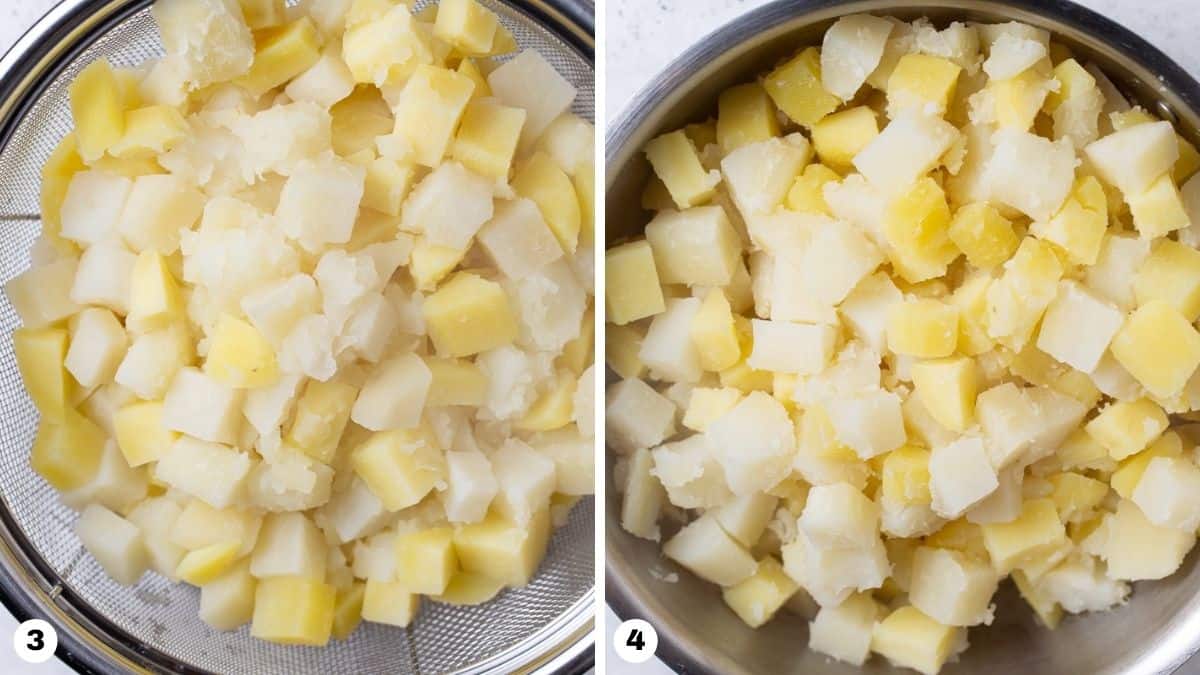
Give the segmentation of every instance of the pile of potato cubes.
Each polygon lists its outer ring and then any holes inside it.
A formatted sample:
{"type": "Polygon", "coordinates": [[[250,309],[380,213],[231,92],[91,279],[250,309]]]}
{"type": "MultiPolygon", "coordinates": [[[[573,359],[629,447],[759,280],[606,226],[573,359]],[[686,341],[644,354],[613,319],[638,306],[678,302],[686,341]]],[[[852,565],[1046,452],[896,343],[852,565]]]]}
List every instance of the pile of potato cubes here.
{"type": "Polygon", "coordinates": [[[450,604],[477,604],[532,579],[553,530],[579,496],[592,493],[592,124],[568,112],[576,90],[536,52],[518,52],[511,34],[475,0],[446,0],[418,15],[390,0],[313,0],[297,10],[278,0],[160,0],[152,7],[167,54],[154,64],[123,70],[93,61],[69,85],[75,127],[45,163],[42,199],[43,235],[32,250],[32,267],[4,288],[25,326],[12,335],[18,366],[42,419],[31,452],[32,467],[82,513],[75,532],[112,579],[132,585],[148,570],[200,587],[200,618],[221,631],[251,622],[251,635],[273,642],[314,645],[348,637],[361,620],[404,626],[414,619],[421,595],[450,604]]]}
{"type": "Polygon", "coordinates": [[[992,622],[997,583],[1010,576],[1042,623],[1053,629],[1064,613],[1106,610],[1126,601],[1130,581],[1170,576],[1195,543],[1200,511],[1195,428],[1169,425],[1169,414],[1190,420],[1200,409],[1200,176],[1200,154],[1167,123],[1130,104],[1095,65],[1082,63],[1045,31],[1019,23],[934,25],[859,14],[838,19],[822,38],[758,79],[721,92],[715,118],[657,136],[644,149],[654,172],[642,204],[654,213],[643,235],[606,251],[607,362],[620,379],[607,389],[607,424],[625,530],[663,543],[663,553],[699,577],[721,586],[727,606],[754,628],[785,606],[809,617],[809,647],[847,663],[862,664],[873,651],[898,665],[933,674],[967,646],[967,628],[992,622]]]}

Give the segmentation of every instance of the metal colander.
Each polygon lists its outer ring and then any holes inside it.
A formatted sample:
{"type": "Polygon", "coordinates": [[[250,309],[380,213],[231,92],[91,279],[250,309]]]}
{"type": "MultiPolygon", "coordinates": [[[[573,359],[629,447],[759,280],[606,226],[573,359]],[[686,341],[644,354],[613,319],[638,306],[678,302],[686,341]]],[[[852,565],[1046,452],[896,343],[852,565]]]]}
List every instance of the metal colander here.
{"type": "MultiPolygon", "coordinates": [[[[574,508],[567,524],[556,532],[537,577],[525,588],[507,591],[481,607],[454,607],[426,602],[418,620],[407,630],[365,623],[350,639],[321,648],[287,647],[252,639],[246,627],[233,632],[215,632],[198,618],[198,590],[148,573],[136,587],[124,587],[109,579],[72,532],[76,513],[59,503],[55,491],[29,468],[28,456],[39,418],[21,383],[12,349],[12,332],[20,323],[8,300],[0,295],[0,568],[0,597],[18,619],[45,618],[55,625],[60,637],[59,656],[81,672],[168,672],[374,674],[378,673],[517,672],[579,669],[591,664],[594,593],[594,505],[589,497],[574,508]]],[[[44,17],[0,62],[0,281],[6,281],[29,267],[28,251],[39,231],[40,169],[59,139],[72,128],[66,87],[77,72],[96,58],[108,58],[115,66],[134,66],[163,53],[147,0],[67,0],[44,17]]],[[[594,72],[592,60],[592,3],[543,0],[484,0],[525,49],[536,49],[579,90],[573,111],[589,119],[594,119],[594,72]]]]}

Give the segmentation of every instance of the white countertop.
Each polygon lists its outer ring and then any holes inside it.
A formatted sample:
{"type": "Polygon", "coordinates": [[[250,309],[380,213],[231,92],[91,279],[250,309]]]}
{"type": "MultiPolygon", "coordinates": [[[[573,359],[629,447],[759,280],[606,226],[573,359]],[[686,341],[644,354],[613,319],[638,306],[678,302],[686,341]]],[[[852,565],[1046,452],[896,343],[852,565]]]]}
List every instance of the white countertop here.
{"type": "MultiPolygon", "coordinates": [[[[765,0],[601,0],[606,7],[606,121],[612,122],[644,86],[673,59],[708,33],[754,7],[767,4],[765,0]]],[[[1145,38],[1195,75],[1200,76],[1200,50],[1195,49],[1195,37],[1200,31],[1200,18],[1195,0],[1074,0],[1117,21],[1145,38]]],[[[635,666],[623,663],[608,644],[607,671],[611,675],[664,675],[672,672],[658,661],[635,666]]],[[[618,622],[610,609],[607,622],[608,642],[618,622]]]]}

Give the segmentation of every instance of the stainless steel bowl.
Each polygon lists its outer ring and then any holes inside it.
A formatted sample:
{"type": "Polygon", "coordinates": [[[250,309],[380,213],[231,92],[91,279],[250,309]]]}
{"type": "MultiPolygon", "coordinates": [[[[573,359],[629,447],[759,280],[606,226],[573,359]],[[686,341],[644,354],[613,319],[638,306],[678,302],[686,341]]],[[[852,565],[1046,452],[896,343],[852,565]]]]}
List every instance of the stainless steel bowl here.
{"type": "MultiPolygon", "coordinates": [[[[1063,0],[780,0],[750,12],[709,36],[676,60],[640,94],[609,129],[606,146],[606,237],[610,243],[641,231],[649,217],[635,206],[649,169],[639,150],[656,134],[714,114],[717,94],[726,87],[749,80],[803,45],[819,44],[824,30],[839,16],[866,11],[909,19],[927,15],[936,22],[967,20],[990,22],[1015,20],[1046,28],[1078,54],[1099,64],[1128,96],[1177,122],[1179,130],[1195,143],[1200,125],[1200,84],[1156,48],[1124,28],[1087,9],[1063,0]]],[[[1183,665],[1200,647],[1200,568],[1193,553],[1179,572],[1166,580],[1136,584],[1129,604],[1115,612],[1068,617],[1053,633],[1038,626],[1009,583],[1002,588],[995,625],[970,630],[971,647],[958,662],[944,668],[945,675],[1116,675],[1155,675],[1175,672],[1200,673],[1200,664],[1183,665]]],[[[725,607],[716,586],[700,581],[662,557],[657,544],[632,537],[619,528],[619,499],[613,487],[610,461],[606,509],[607,601],[622,618],[643,618],[655,626],[660,637],[659,654],[670,666],[685,673],[756,673],[820,675],[852,675],[860,671],[807,650],[807,622],[785,612],[757,632],[748,628],[725,607]],[[680,573],[676,584],[663,580],[668,570],[680,573]]],[[[861,670],[868,674],[896,672],[878,658],[861,670]]]]}
{"type": "MultiPolygon", "coordinates": [[[[485,606],[459,608],[427,602],[420,620],[406,631],[377,624],[364,625],[350,640],[334,642],[322,649],[275,645],[251,639],[246,628],[226,633],[211,630],[197,617],[197,590],[148,573],[132,588],[111,581],[83,549],[72,530],[76,514],[58,502],[56,492],[28,467],[28,453],[38,419],[16,371],[11,335],[19,320],[6,298],[0,297],[0,532],[0,601],[20,620],[35,617],[51,621],[60,636],[58,656],[80,672],[108,674],[154,672],[203,673],[319,673],[330,675],[441,673],[581,672],[592,665],[595,573],[593,502],[587,498],[574,509],[565,527],[558,530],[536,579],[524,588],[507,591],[485,606]]],[[[27,268],[29,246],[39,229],[40,168],[71,123],[65,87],[76,72],[96,58],[107,57],[114,65],[131,66],[161,54],[162,48],[149,13],[150,0],[62,0],[0,60],[0,283],[27,268]]],[[[497,13],[523,48],[536,49],[579,89],[574,112],[591,119],[594,105],[593,10],[592,0],[482,0],[497,13]]],[[[417,0],[420,8],[434,0],[417,0]]]]}

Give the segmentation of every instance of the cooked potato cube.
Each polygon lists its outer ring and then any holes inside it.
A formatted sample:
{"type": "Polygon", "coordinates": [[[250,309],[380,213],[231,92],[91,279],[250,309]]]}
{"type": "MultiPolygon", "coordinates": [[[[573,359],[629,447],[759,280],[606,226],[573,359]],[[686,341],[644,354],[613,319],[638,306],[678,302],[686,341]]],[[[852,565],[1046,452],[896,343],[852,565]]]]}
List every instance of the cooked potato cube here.
{"type": "Polygon", "coordinates": [[[439,356],[448,357],[467,356],[511,343],[516,338],[517,327],[507,296],[498,284],[468,272],[460,272],[425,299],[422,309],[430,337],[439,356]]]}
{"type": "Polygon", "coordinates": [[[43,418],[52,422],[63,422],[68,416],[67,412],[74,389],[74,385],[65,364],[69,349],[68,331],[60,328],[19,328],[13,332],[13,349],[19,371],[27,392],[43,418]]]}
{"type": "Polygon", "coordinates": [[[757,628],[771,619],[774,615],[799,588],[795,582],[785,574],[780,563],[773,558],[767,557],[758,563],[757,570],[752,576],[731,587],[724,589],[722,595],[726,604],[751,628],[757,628]]]}
{"type": "Polygon", "coordinates": [[[851,168],[854,157],[878,135],[878,126],[874,111],[866,106],[857,106],[827,116],[812,126],[812,135],[813,147],[821,162],[838,170],[847,170],[851,168]]]}
{"type": "Polygon", "coordinates": [[[691,522],[664,544],[663,551],[665,555],[704,579],[728,587],[735,586],[752,577],[760,566],[745,549],[722,530],[714,517],[706,515],[691,522]]]}
{"type": "Polygon", "coordinates": [[[30,452],[30,466],[55,488],[62,491],[72,490],[82,487],[94,478],[99,469],[106,443],[103,430],[91,421],[67,407],[58,421],[43,416],[30,452]]]}
{"type": "Polygon", "coordinates": [[[306,71],[318,62],[321,56],[319,38],[316,26],[309,17],[303,17],[290,23],[258,32],[255,37],[255,55],[250,69],[236,80],[238,84],[257,96],[286,83],[306,71]]]}
{"type": "Polygon", "coordinates": [[[327,643],[332,631],[336,591],[331,585],[308,578],[283,576],[263,579],[257,583],[251,629],[251,636],[282,644],[294,644],[320,646],[327,643]]]}
{"type": "Polygon", "coordinates": [[[925,54],[907,54],[899,59],[887,82],[888,115],[894,120],[902,116],[905,111],[916,111],[940,116],[945,113],[954,94],[962,68],[949,60],[925,54]]]}
{"type": "Polygon", "coordinates": [[[409,626],[419,610],[420,596],[412,592],[404,583],[382,581],[374,579],[368,579],[365,586],[361,613],[363,619],[367,621],[401,627],[409,626]]]}
{"type": "Polygon", "coordinates": [[[969,358],[960,356],[916,363],[912,367],[911,373],[915,392],[934,419],[943,426],[953,431],[962,432],[973,422],[975,401],[978,389],[975,365],[969,358]]]}
{"type": "Polygon", "coordinates": [[[125,585],[134,585],[148,567],[148,563],[141,533],[138,527],[104,507],[93,503],[85,508],[75,526],[75,531],[83,545],[111,578],[125,585]]]}
{"type": "Polygon", "coordinates": [[[983,538],[993,565],[999,571],[1004,573],[1037,559],[1039,555],[1061,546],[1066,535],[1053,500],[1043,498],[1026,501],[1018,518],[1008,523],[991,523],[982,526],[983,538]]]}
{"type": "Polygon", "coordinates": [[[991,622],[993,613],[991,603],[999,581],[997,573],[985,562],[960,552],[923,546],[916,549],[912,562],[912,578],[908,597],[913,606],[940,623],[952,626],[968,626],[991,622]]]}
{"type": "Polygon", "coordinates": [[[852,99],[869,76],[879,64],[884,52],[888,37],[893,28],[893,23],[886,18],[863,14],[840,17],[824,34],[820,56],[821,78],[823,88],[844,101],[852,99]]]}
{"type": "Polygon", "coordinates": [[[996,208],[986,202],[976,202],[964,206],[955,211],[953,218],[948,227],[947,234],[955,246],[964,253],[971,265],[984,269],[990,269],[998,266],[1010,258],[1019,245],[1019,239],[1014,231],[1012,222],[999,213],[996,208]]]}
{"type": "Polygon", "coordinates": [[[718,289],[712,289],[705,297],[699,309],[693,318],[690,329],[692,342],[695,346],[701,366],[705,371],[720,371],[735,365],[741,357],[741,350],[730,306],[725,294],[718,289]]]}
{"type": "Polygon", "coordinates": [[[1200,334],[1179,311],[1163,300],[1153,300],[1139,306],[1127,319],[1114,338],[1111,347],[1114,358],[1151,393],[1160,397],[1171,397],[1178,393],[1200,364],[1200,334]]]}
{"type": "Polygon", "coordinates": [[[101,157],[106,151],[120,140],[125,131],[124,97],[116,74],[107,60],[99,59],[91,63],[74,78],[69,87],[70,102],[79,154],[86,161],[91,162],[101,157]]]}
{"type": "Polygon", "coordinates": [[[521,134],[520,147],[525,148],[532,147],[549,125],[569,108],[577,93],[575,88],[535,50],[524,50],[492,71],[487,77],[487,82],[493,93],[503,104],[524,109],[527,115],[521,134]]]}
{"type": "Polygon", "coordinates": [[[940,624],[912,606],[904,606],[895,610],[875,625],[871,637],[871,650],[879,654],[898,666],[912,668],[926,675],[935,675],[948,660],[966,647],[965,628],[956,628],[940,624]]]}
{"type": "Polygon", "coordinates": [[[958,309],[950,305],[933,299],[917,299],[893,306],[889,312],[887,326],[887,341],[889,349],[898,354],[906,354],[923,358],[941,358],[951,355],[956,348],[958,333],[958,309]]]}
{"type": "Polygon", "coordinates": [[[203,500],[215,508],[225,508],[233,504],[241,495],[245,480],[251,468],[251,460],[248,455],[226,445],[198,440],[182,435],[161,455],[154,469],[154,475],[157,480],[203,500]]]}
{"type": "Polygon", "coordinates": [[[513,587],[523,586],[529,582],[545,554],[551,527],[548,509],[542,509],[523,527],[493,512],[480,522],[460,526],[454,533],[454,548],[464,572],[484,575],[513,587]]]}
{"type": "Polygon", "coordinates": [[[763,87],[779,109],[795,122],[809,128],[836,109],[840,103],[839,98],[825,89],[822,82],[821,50],[814,46],[802,51],[794,57],[768,74],[763,81],[763,87]]]}
{"type": "Polygon", "coordinates": [[[878,540],[880,511],[878,506],[849,484],[815,485],[810,489],[804,510],[796,523],[815,546],[837,548],[868,548],[878,540]]]}
{"type": "Polygon", "coordinates": [[[753,392],[727,413],[710,423],[705,435],[712,441],[715,456],[724,469],[727,483],[736,496],[770,488],[787,475],[795,445],[795,435],[793,427],[782,404],[763,392],[753,392]]]}
{"type": "Polygon", "coordinates": [[[225,631],[233,630],[251,621],[253,614],[257,581],[249,574],[248,563],[237,563],[230,569],[201,587],[199,613],[202,620],[215,629],[225,631]]]}
{"type": "Polygon", "coordinates": [[[1168,173],[1155,180],[1143,191],[1136,193],[1126,193],[1126,199],[1129,204],[1135,228],[1144,239],[1151,239],[1164,236],[1172,231],[1188,227],[1190,220],[1172,176],[1168,173]]]}
{"type": "Polygon", "coordinates": [[[946,519],[957,518],[991,494],[999,487],[998,479],[982,440],[974,437],[963,437],[948,444],[934,447],[929,460],[930,488],[933,510],[946,519]]]}
{"type": "Polygon", "coordinates": [[[448,527],[438,527],[399,535],[396,539],[396,549],[397,561],[396,568],[397,580],[411,592],[415,593],[435,595],[443,593],[458,569],[458,562],[453,543],[454,530],[448,527]]]}
{"type": "Polygon", "coordinates": [[[1186,554],[1194,545],[1196,538],[1193,532],[1159,526],[1149,521],[1136,504],[1131,501],[1122,499],[1115,514],[1107,517],[1108,536],[1101,553],[1107,563],[1107,573],[1110,578],[1129,581],[1164,578],[1174,573],[1180,566],[1186,554]]]}
{"type": "Polygon", "coordinates": [[[579,202],[572,182],[550,156],[538,151],[516,169],[511,184],[516,193],[534,202],[565,252],[574,253],[578,244],[581,222],[579,202]]]}
{"type": "Polygon", "coordinates": [[[718,173],[706,171],[702,165],[696,148],[682,129],[657,137],[647,144],[645,152],[656,174],[670,192],[675,205],[680,209],[685,209],[703,204],[711,200],[714,194],[714,189],[721,179],[718,173]]]}
{"type": "Polygon", "coordinates": [[[451,156],[469,169],[483,176],[499,179],[507,178],[527,112],[520,108],[508,107],[486,100],[473,100],[467,104],[462,119],[450,150],[451,156]]]}
{"type": "Polygon", "coordinates": [[[1084,372],[1095,370],[1124,321],[1123,312],[1096,297],[1081,285],[1073,281],[1062,281],[1060,285],[1057,297],[1047,310],[1043,318],[1037,341],[1037,347],[1059,361],[1084,372]]]}
{"type": "Polygon", "coordinates": [[[777,118],[775,105],[763,86],[756,83],[749,83],[729,88],[721,92],[718,99],[718,110],[716,126],[716,141],[725,155],[729,154],[741,146],[769,139],[779,135],[779,123],[777,118]]]}
{"type": "Polygon", "coordinates": [[[1087,146],[1084,151],[1091,165],[1105,182],[1120,189],[1126,196],[1139,194],[1150,188],[1153,183],[1169,171],[1179,157],[1179,150],[1172,125],[1168,122],[1155,122],[1131,126],[1115,132],[1087,146]]]}
{"type": "Polygon", "coordinates": [[[935,116],[914,115],[897,118],[889,124],[855,156],[853,163],[860,173],[874,186],[889,195],[899,194],[932,169],[960,135],[954,126],[935,116]]]}
{"type": "Polygon", "coordinates": [[[664,212],[655,217],[646,227],[645,234],[654,255],[655,265],[659,280],[665,284],[679,283],[702,286],[724,286],[730,283],[736,267],[740,261],[740,243],[722,208],[717,206],[704,206],[677,212],[664,212]]]}
{"type": "Polygon", "coordinates": [[[809,648],[850,664],[861,666],[869,655],[873,629],[882,611],[878,603],[867,593],[857,593],[849,596],[842,602],[835,605],[822,606],[809,625],[809,648]]]}
{"type": "Polygon", "coordinates": [[[1140,306],[1154,300],[1163,300],[1173,305],[1188,321],[1195,321],[1200,315],[1200,252],[1187,245],[1171,240],[1164,240],[1157,244],[1150,255],[1138,269],[1133,281],[1134,297],[1140,306]]]}
{"type": "Polygon", "coordinates": [[[417,503],[445,478],[445,463],[441,450],[429,429],[420,428],[413,430],[396,430],[375,432],[353,452],[352,461],[355,472],[391,512],[417,503]]]}
{"type": "Polygon", "coordinates": [[[449,0],[438,5],[436,21],[434,27],[434,35],[448,43],[466,55],[487,55],[491,51],[498,24],[496,15],[474,0],[449,0]]]}

